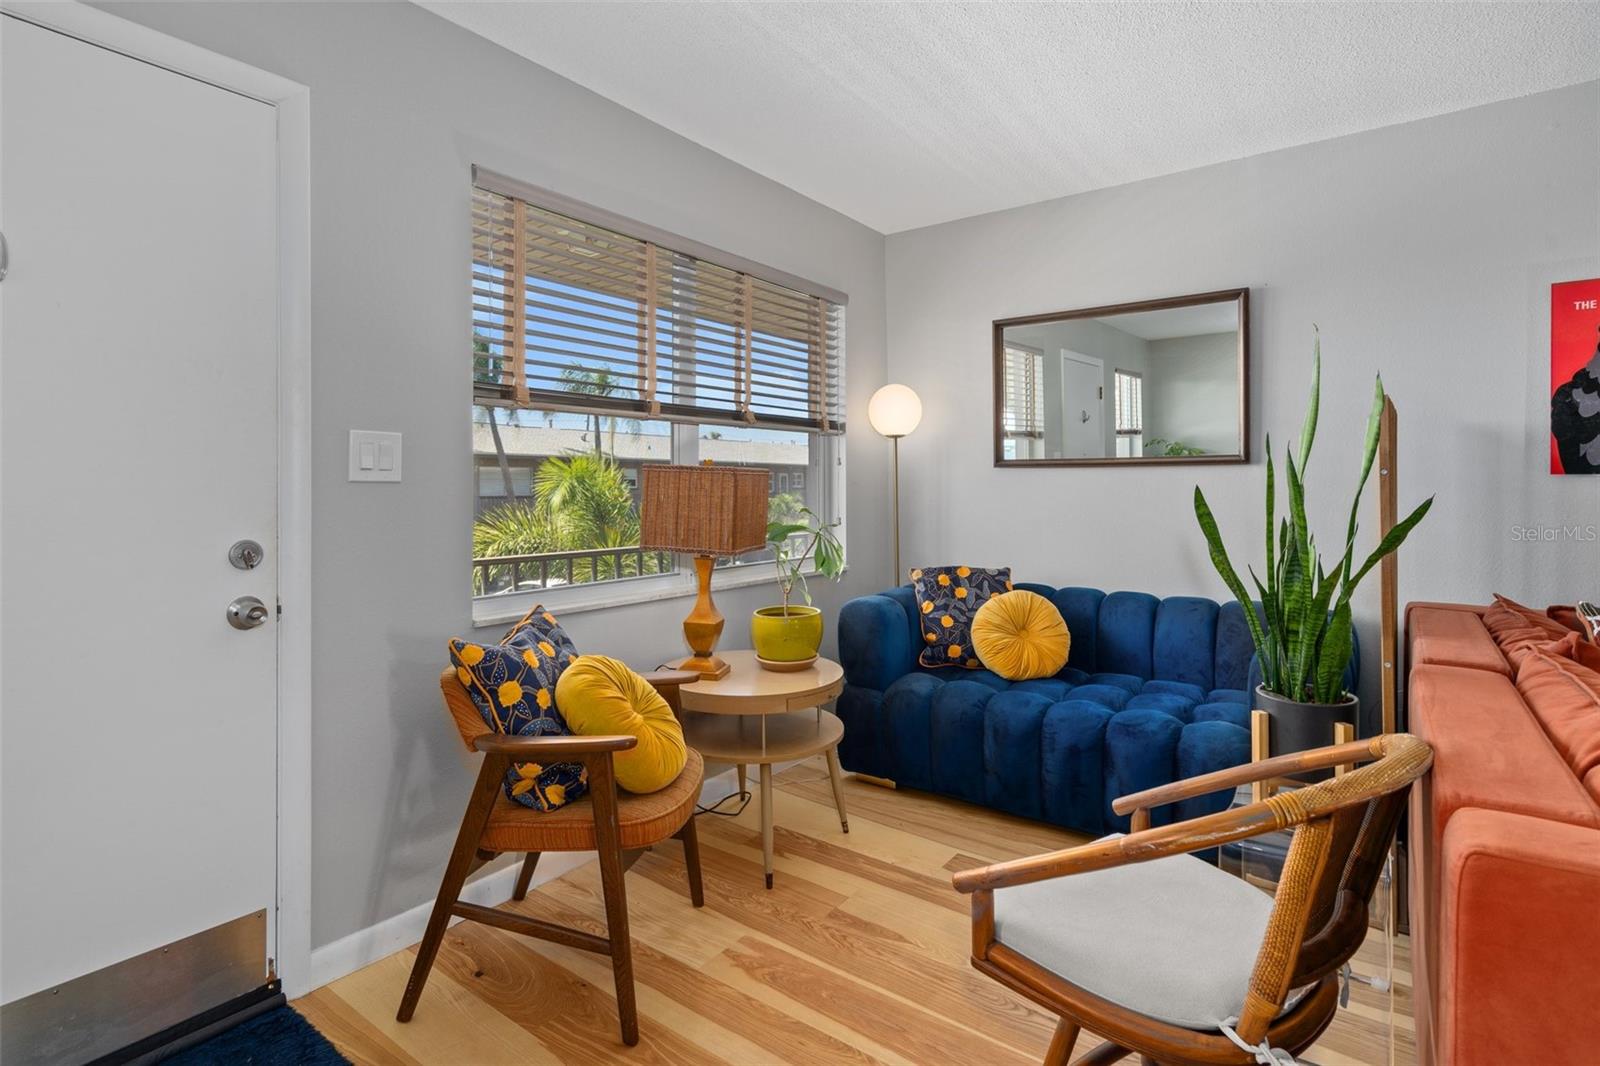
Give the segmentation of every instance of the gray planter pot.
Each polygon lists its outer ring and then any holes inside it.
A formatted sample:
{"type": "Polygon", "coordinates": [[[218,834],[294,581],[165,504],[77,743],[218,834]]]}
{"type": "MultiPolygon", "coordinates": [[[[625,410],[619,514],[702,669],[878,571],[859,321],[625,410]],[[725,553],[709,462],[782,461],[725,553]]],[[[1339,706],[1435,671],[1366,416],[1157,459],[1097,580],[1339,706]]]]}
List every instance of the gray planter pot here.
{"type": "MultiPolygon", "coordinates": [[[[1359,698],[1350,694],[1343,702],[1332,704],[1304,703],[1283,698],[1258,685],[1255,692],[1258,707],[1267,711],[1271,720],[1268,754],[1276,756],[1324,747],[1334,744],[1334,727],[1337,722],[1357,727],[1359,719],[1359,698]]],[[[1332,770],[1307,772],[1293,775],[1297,780],[1310,782],[1332,777],[1332,770]]]]}

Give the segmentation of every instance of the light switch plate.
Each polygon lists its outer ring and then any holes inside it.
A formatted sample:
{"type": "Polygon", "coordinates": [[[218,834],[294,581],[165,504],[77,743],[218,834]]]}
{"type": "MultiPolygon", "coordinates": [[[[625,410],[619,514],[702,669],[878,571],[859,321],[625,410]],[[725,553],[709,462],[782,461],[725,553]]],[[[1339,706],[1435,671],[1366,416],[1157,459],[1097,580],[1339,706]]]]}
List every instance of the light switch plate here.
{"type": "Polygon", "coordinates": [[[397,432],[353,430],[349,434],[349,480],[353,482],[401,482],[401,434],[397,432]]]}

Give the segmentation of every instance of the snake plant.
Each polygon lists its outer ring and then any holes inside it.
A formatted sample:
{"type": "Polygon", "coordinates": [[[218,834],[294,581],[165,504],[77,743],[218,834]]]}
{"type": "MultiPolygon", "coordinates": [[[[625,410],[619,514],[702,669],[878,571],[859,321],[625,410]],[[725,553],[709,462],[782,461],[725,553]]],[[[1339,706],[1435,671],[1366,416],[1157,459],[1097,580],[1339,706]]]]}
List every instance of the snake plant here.
{"type": "Polygon", "coordinates": [[[1260,602],[1260,613],[1253,609],[1250,595],[1230,561],[1212,512],[1198,484],[1193,495],[1196,518],[1206,539],[1212,564],[1243,608],[1259,660],[1264,688],[1280,697],[1302,703],[1336,703],[1344,700],[1343,675],[1352,650],[1352,597],[1361,580],[1385,557],[1397,549],[1429,510],[1433,501],[1431,496],[1385,534],[1358,569],[1354,566],[1359,503],[1378,448],[1380,420],[1385,398],[1381,377],[1377,378],[1367,426],[1360,476],[1351,508],[1341,557],[1331,574],[1326,571],[1306,519],[1305,478],[1317,424],[1320,389],[1320,339],[1316,338],[1311,396],[1296,449],[1285,449],[1289,512],[1273,536],[1276,494],[1270,434],[1266,442],[1266,493],[1265,582],[1249,567],[1260,602]]]}

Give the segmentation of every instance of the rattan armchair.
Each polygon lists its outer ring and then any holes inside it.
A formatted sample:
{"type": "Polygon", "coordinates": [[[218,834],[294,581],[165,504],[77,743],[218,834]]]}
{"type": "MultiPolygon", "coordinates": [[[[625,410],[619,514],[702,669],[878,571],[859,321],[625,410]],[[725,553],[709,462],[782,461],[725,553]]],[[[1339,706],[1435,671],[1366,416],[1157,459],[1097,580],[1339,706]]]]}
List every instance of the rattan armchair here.
{"type": "MultiPolygon", "coordinates": [[[[1136,1053],[1148,1064],[1251,1064],[1270,1047],[1296,1054],[1313,1044],[1334,1017],[1340,971],[1367,935],[1367,909],[1414,781],[1432,765],[1431,746],[1409,734],[1390,735],[1256,762],[1119,798],[1112,808],[1131,817],[1132,833],[1063,850],[960,872],[953,876],[956,889],[971,896],[973,966],[1061,1017],[1045,1061],[1051,1066],[1065,1063],[1082,1028],[1107,1038],[1079,1062],[1105,1064],[1136,1053]],[[1126,887],[1139,878],[1180,877],[1248,911],[1259,896],[1258,943],[1243,943],[1243,966],[1229,990],[1211,990],[1211,1001],[1231,1004],[1213,1024],[1174,1024],[1164,1001],[1118,994],[1141,982],[1182,989],[1165,970],[1168,950],[1131,960],[1129,982],[1108,995],[1105,960],[1051,969],[1038,958],[1066,959],[1048,943],[1050,930],[1075,921],[1069,937],[1078,945],[1096,940],[1115,946],[1140,921],[1169,924],[1170,956],[1180,953],[1185,910],[1197,904],[1171,894],[1133,923],[1084,930],[1094,906],[1116,906],[1094,890],[1094,873],[1155,861],[1151,866],[1116,873],[1126,887]],[[1289,827],[1295,830],[1276,893],[1271,898],[1188,854],[1289,827]],[[1302,771],[1341,768],[1365,762],[1359,769],[1218,814],[1151,828],[1150,810],[1182,800],[1302,771]],[[1003,914],[997,924],[996,892],[1034,884],[1034,893],[1077,880],[1092,891],[1077,897],[1088,909],[1050,898],[1054,927],[1003,914]]],[[[1202,981],[1227,965],[1221,952],[1192,962],[1187,973],[1202,981]]],[[[1220,907],[1199,911],[1218,918],[1220,907]]]]}
{"type": "MultiPolygon", "coordinates": [[[[490,732],[452,669],[445,669],[439,680],[444,702],[466,746],[484,757],[396,1018],[403,1023],[411,1019],[452,916],[611,957],[622,1041],[631,1046],[639,1041],[623,873],[642,850],[673,836],[684,846],[690,899],[695,908],[704,904],[694,812],[703,776],[703,760],[692,747],[680,777],[660,791],[641,796],[618,791],[612,762],[613,754],[638,744],[633,736],[508,736],[490,732]],[[467,876],[484,863],[505,852],[525,854],[512,899],[524,900],[541,852],[592,851],[598,854],[607,923],[605,938],[515,912],[459,900],[467,876]],[[588,772],[589,795],[553,811],[537,812],[512,802],[503,795],[502,781],[512,763],[582,761],[588,772]]],[[[680,715],[679,687],[699,679],[695,673],[666,670],[644,675],[680,715]]]]}

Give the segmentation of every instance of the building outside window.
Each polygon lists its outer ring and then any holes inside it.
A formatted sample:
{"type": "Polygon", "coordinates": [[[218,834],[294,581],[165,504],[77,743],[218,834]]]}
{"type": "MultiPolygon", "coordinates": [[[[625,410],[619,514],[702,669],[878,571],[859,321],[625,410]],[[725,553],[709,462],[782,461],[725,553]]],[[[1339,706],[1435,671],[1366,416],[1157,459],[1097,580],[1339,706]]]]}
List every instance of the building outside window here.
{"type": "MultiPolygon", "coordinates": [[[[555,607],[600,596],[655,595],[657,588],[692,587],[690,570],[669,553],[643,552],[638,546],[640,469],[648,463],[713,463],[769,469],[772,517],[793,517],[808,508],[828,522],[842,518],[843,438],[843,296],[700,248],[480,171],[473,195],[473,462],[476,481],[471,592],[479,616],[510,614],[541,599],[555,607]]],[[[721,565],[770,573],[770,552],[758,552],[721,565]]]]}

